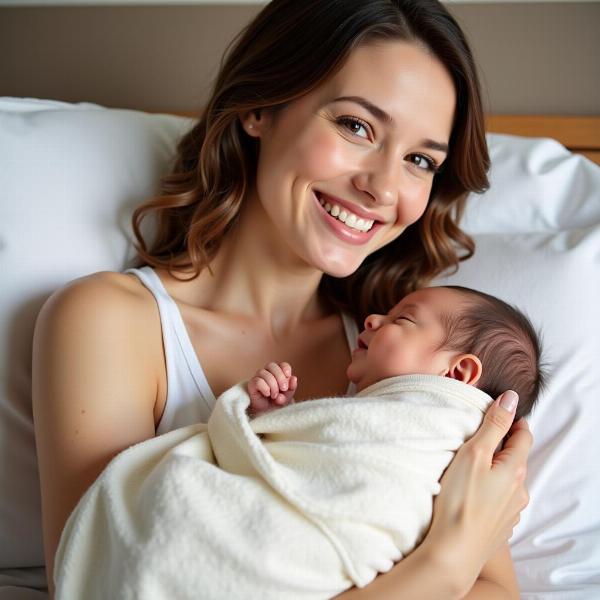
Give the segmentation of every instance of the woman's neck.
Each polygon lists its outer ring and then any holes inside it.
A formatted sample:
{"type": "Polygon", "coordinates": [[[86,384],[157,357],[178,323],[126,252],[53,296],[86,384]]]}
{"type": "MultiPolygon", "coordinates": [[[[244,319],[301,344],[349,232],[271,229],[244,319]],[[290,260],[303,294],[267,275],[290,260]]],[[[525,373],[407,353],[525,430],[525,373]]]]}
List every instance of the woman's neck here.
{"type": "Polygon", "coordinates": [[[287,244],[279,235],[274,226],[257,201],[249,202],[241,213],[235,229],[224,239],[215,258],[210,265],[213,275],[206,269],[201,273],[202,303],[204,309],[242,316],[261,321],[274,339],[288,335],[304,322],[324,317],[331,313],[331,308],[318,298],[317,289],[323,273],[307,264],[294,254],[287,244]]]}

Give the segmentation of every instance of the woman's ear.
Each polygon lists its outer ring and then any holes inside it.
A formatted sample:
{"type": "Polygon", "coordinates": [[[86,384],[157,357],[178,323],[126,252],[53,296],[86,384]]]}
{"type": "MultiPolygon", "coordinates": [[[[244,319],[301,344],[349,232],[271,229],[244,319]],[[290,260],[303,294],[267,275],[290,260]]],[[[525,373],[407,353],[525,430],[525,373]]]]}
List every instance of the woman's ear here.
{"type": "Polygon", "coordinates": [[[445,376],[449,377],[470,385],[475,385],[482,375],[482,364],[478,357],[472,354],[464,354],[456,357],[451,363],[448,371],[445,376]]]}
{"type": "Polygon", "coordinates": [[[253,110],[240,114],[239,116],[242,126],[248,135],[252,137],[260,137],[265,126],[266,120],[265,112],[260,110],[253,110]]]}

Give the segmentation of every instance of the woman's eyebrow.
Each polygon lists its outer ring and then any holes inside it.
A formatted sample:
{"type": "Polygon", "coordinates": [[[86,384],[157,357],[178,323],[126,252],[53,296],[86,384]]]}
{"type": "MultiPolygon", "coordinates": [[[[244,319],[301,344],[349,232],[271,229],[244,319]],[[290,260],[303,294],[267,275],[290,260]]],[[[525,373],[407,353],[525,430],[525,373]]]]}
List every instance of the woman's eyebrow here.
{"type": "MultiPolygon", "coordinates": [[[[365,98],[360,96],[342,96],[334,99],[332,102],[338,102],[345,101],[357,103],[371,113],[374,117],[383,122],[388,123],[393,123],[393,118],[388,113],[365,98]]],[[[448,144],[429,139],[424,139],[421,143],[421,145],[429,149],[441,151],[448,154],[449,147],[448,144]]]]}
{"type": "Polygon", "coordinates": [[[347,101],[357,103],[370,112],[374,117],[383,122],[392,123],[393,119],[389,114],[379,107],[375,105],[365,98],[360,96],[343,96],[335,99],[331,102],[336,102],[347,101]]]}

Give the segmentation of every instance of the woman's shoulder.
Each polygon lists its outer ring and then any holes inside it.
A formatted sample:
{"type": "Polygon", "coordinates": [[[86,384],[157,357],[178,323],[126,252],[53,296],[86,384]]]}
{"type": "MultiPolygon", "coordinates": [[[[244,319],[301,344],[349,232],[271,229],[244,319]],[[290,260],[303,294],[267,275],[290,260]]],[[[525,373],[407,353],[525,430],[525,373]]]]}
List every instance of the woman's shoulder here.
{"type": "MultiPolygon", "coordinates": [[[[117,380],[117,371],[123,374],[122,388],[131,380],[144,383],[138,394],[155,401],[160,382],[164,377],[164,359],[162,353],[162,338],[159,311],[152,295],[135,276],[117,272],[103,271],[81,277],[71,281],[54,292],[43,305],[35,325],[34,343],[40,350],[37,354],[44,363],[51,360],[48,353],[52,350],[52,356],[70,356],[71,365],[80,365],[75,369],[89,374],[107,376],[110,372],[112,379],[117,380]]],[[[66,365],[61,365],[57,368],[66,369],[66,365]]]]}
{"type": "Polygon", "coordinates": [[[156,303],[152,295],[135,276],[111,271],[101,271],[72,280],[54,292],[43,305],[36,323],[36,330],[42,329],[50,333],[53,338],[62,339],[82,347],[104,343],[108,346],[118,344],[120,352],[132,352],[132,361],[147,375],[160,373],[162,354],[160,318],[156,303]]]}
{"type": "Polygon", "coordinates": [[[100,271],[80,277],[69,282],[58,291],[77,290],[81,292],[85,290],[91,290],[95,293],[99,292],[106,296],[117,297],[125,301],[139,299],[147,297],[147,294],[141,293],[144,288],[139,279],[133,274],[114,271],[100,271]]]}
{"type": "Polygon", "coordinates": [[[134,275],[110,271],[102,271],[80,277],[69,282],[57,290],[49,297],[44,306],[45,312],[93,313],[110,314],[114,315],[118,314],[135,318],[143,308],[152,309],[154,303],[151,295],[134,275]]]}

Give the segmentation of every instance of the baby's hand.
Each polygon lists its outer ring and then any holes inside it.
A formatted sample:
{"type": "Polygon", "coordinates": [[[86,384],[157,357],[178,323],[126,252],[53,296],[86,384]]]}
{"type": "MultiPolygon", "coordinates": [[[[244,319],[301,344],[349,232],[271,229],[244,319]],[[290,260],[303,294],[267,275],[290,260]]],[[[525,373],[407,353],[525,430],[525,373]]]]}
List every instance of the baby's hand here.
{"type": "Polygon", "coordinates": [[[292,374],[292,368],[287,362],[278,363],[271,362],[257,372],[255,376],[248,381],[248,391],[250,398],[250,406],[248,410],[249,414],[254,417],[273,407],[280,407],[293,402],[293,395],[297,388],[297,377],[292,374]]]}

